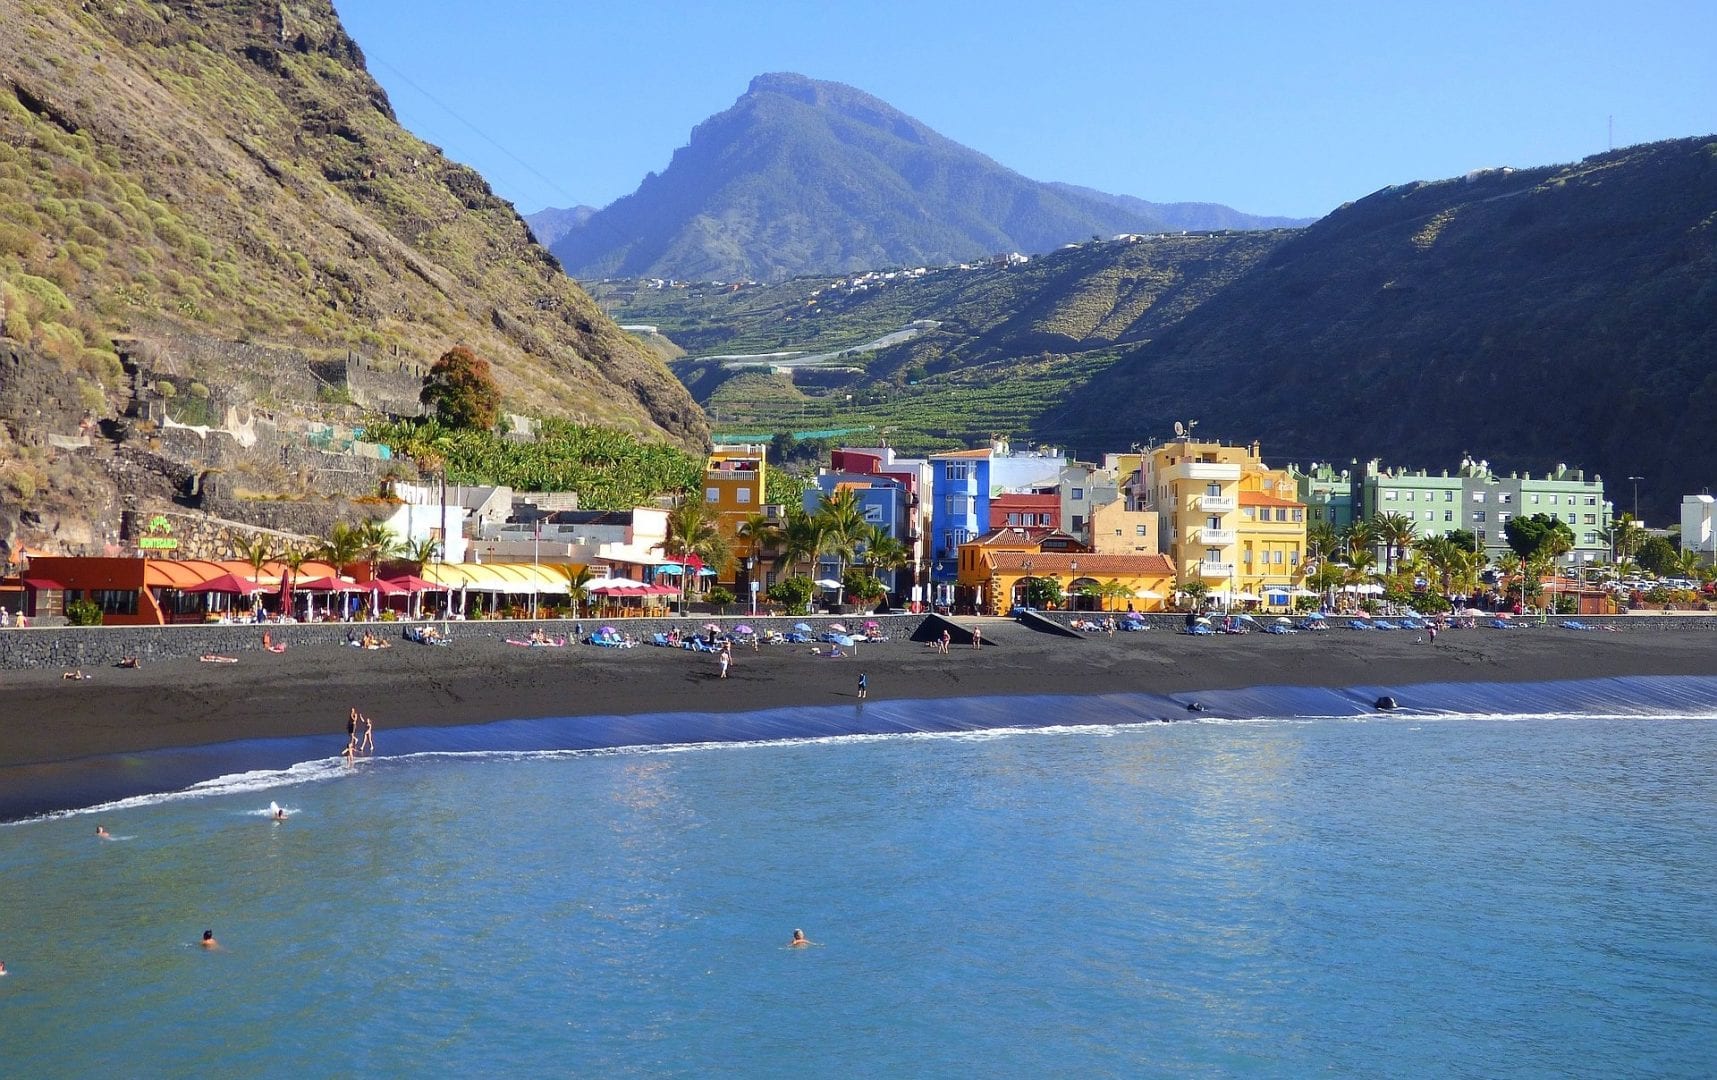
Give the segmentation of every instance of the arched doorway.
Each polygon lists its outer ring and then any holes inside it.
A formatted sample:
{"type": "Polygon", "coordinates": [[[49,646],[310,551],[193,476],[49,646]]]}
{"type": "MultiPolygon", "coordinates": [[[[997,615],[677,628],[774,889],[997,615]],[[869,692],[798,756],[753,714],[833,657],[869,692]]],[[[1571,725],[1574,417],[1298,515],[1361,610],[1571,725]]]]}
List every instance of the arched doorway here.
{"type": "Polygon", "coordinates": [[[1103,606],[1103,600],[1100,594],[1101,583],[1092,577],[1080,577],[1071,582],[1067,588],[1067,605],[1069,610],[1089,612],[1101,610],[1103,606]]]}

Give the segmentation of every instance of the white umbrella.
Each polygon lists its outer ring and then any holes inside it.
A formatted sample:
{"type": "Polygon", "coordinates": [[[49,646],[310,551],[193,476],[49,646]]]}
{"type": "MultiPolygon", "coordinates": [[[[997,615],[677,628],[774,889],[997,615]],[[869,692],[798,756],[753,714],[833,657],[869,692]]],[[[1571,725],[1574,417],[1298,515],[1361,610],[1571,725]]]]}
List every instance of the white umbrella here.
{"type": "Polygon", "coordinates": [[[827,578],[815,580],[814,584],[816,587],[826,589],[838,589],[842,587],[842,582],[832,579],[827,578]]]}
{"type": "Polygon", "coordinates": [[[1260,599],[1257,595],[1247,592],[1241,592],[1234,594],[1233,599],[1238,601],[1247,602],[1254,602],[1260,599]]]}
{"type": "Polygon", "coordinates": [[[1139,589],[1131,591],[1130,595],[1136,598],[1145,599],[1164,599],[1163,594],[1150,589],[1139,589]]]}

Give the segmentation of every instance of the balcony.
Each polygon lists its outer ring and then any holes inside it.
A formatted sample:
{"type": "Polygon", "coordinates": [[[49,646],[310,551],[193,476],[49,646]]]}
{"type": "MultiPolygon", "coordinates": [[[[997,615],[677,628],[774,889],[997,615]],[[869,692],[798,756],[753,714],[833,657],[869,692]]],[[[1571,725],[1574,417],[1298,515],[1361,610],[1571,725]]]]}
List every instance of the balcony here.
{"type": "Polygon", "coordinates": [[[1232,482],[1237,481],[1241,478],[1242,465],[1234,463],[1193,462],[1183,462],[1163,470],[1158,474],[1161,480],[1171,482],[1177,480],[1232,482]]]}
{"type": "Polygon", "coordinates": [[[1193,530],[1193,542],[1211,546],[1225,546],[1235,542],[1236,534],[1234,530],[1226,529],[1213,529],[1206,527],[1201,527],[1193,530]]]}
{"type": "Polygon", "coordinates": [[[1193,565],[1199,577],[1210,579],[1225,579],[1233,577],[1234,564],[1209,562],[1199,562],[1193,565]]]}
{"type": "Polygon", "coordinates": [[[1222,513],[1234,511],[1237,507],[1237,501],[1234,496],[1224,495],[1201,495],[1195,497],[1195,508],[1201,511],[1222,513]]]}

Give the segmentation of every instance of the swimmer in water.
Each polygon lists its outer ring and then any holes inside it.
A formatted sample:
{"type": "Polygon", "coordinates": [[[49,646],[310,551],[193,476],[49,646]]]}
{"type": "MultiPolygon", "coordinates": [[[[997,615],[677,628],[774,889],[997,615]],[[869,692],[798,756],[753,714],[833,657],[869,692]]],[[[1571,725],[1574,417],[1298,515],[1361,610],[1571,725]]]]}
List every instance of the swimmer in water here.
{"type": "Polygon", "coordinates": [[[284,808],[276,806],[272,816],[275,821],[284,821],[287,817],[287,813],[284,808]]]}
{"type": "Polygon", "coordinates": [[[105,829],[105,827],[98,824],[96,834],[99,839],[107,840],[111,840],[112,838],[111,834],[105,829]]]}
{"type": "Polygon", "coordinates": [[[803,948],[814,944],[806,938],[802,929],[795,929],[792,934],[792,938],[788,944],[788,948],[803,948]]]}
{"type": "Polygon", "coordinates": [[[201,947],[207,950],[219,950],[220,946],[214,937],[212,930],[205,930],[204,934],[200,943],[201,947]]]}

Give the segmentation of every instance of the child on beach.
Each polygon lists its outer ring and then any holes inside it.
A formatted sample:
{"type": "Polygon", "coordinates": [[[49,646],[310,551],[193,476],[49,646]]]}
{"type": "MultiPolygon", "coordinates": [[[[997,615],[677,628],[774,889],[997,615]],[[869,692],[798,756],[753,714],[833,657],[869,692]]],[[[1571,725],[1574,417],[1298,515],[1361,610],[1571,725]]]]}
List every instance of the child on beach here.
{"type": "Polygon", "coordinates": [[[866,699],[868,691],[868,683],[867,674],[861,673],[858,678],[858,691],[857,695],[858,699],[862,700],[866,699]]]}

